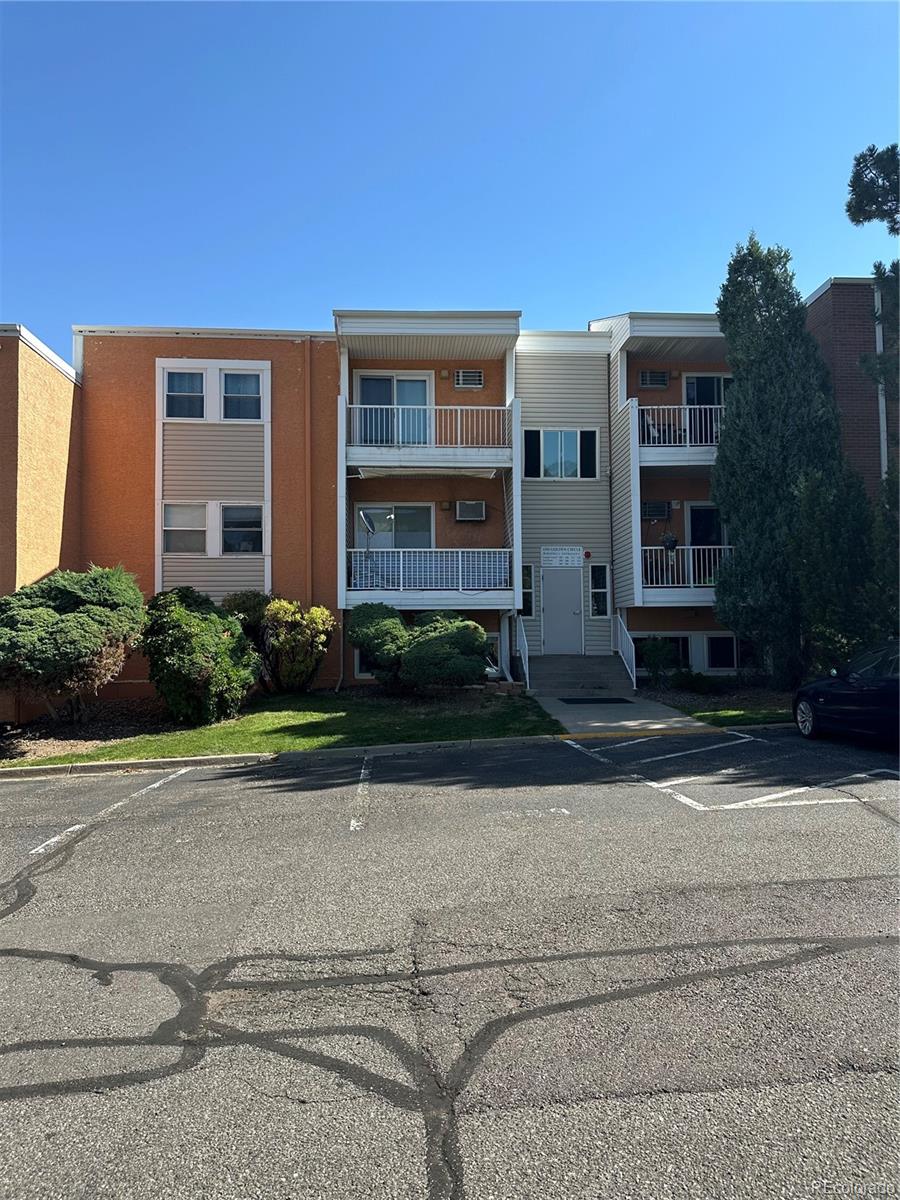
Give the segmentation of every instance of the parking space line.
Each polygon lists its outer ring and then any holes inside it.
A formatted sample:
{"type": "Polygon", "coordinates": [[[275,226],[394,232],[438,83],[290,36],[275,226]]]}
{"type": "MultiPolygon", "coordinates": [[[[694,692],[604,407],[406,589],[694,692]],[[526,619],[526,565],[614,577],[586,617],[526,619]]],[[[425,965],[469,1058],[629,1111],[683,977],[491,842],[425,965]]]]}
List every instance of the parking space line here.
{"type": "Polygon", "coordinates": [[[51,837],[29,852],[32,855],[38,854],[65,839],[66,836],[79,831],[85,828],[84,824],[76,824],[69,827],[61,833],[51,837]]]}
{"type": "Polygon", "coordinates": [[[735,733],[731,736],[734,740],[678,752],[669,753],[637,760],[638,765],[689,755],[740,745],[748,741],[761,740],[748,735],[735,733]]]}
{"type": "Polygon", "coordinates": [[[657,735],[646,735],[625,741],[607,745],[607,749],[621,748],[637,744],[642,744],[652,740],[658,740],[666,735],[659,734],[657,735]]]}
{"type": "MultiPolygon", "coordinates": [[[[826,781],[804,785],[778,792],[771,793],[722,807],[739,808],[746,808],[766,804],[773,801],[780,801],[790,796],[813,790],[820,790],[824,791],[837,788],[842,784],[848,783],[854,780],[863,780],[885,775],[891,776],[899,773],[891,770],[878,768],[870,772],[859,772],[830,781],[826,781]]],[[[860,802],[858,797],[847,797],[844,802],[860,802]]],[[[816,803],[816,801],[808,801],[805,803],[816,803]]]]}
{"type": "Polygon", "coordinates": [[[357,788],[355,806],[350,821],[350,831],[355,832],[363,830],[367,821],[369,809],[369,789],[372,770],[372,759],[370,755],[366,754],[363,759],[357,788]]]}

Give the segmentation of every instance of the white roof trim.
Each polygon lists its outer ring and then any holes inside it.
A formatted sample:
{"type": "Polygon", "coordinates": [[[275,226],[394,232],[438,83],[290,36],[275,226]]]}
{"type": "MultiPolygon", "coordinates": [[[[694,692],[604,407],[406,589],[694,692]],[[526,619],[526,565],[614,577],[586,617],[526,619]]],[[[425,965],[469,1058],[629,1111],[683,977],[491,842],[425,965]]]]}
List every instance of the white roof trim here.
{"type": "Polygon", "coordinates": [[[495,318],[512,318],[518,320],[521,316],[521,310],[349,310],[333,309],[334,318],[432,318],[443,319],[470,318],[474,319],[495,318]]]}
{"type": "Polygon", "coordinates": [[[182,337],[188,339],[218,339],[301,340],[307,338],[334,340],[335,331],[303,330],[277,330],[218,328],[105,326],[72,325],[72,332],[77,336],[182,337]]]}
{"type": "Polygon", "coordinates": [[[632,338],[659,338],[724,339],[715,313],[669,313],[631,312],[625,314],[592,320],[589,324],[589,330],[596,332],[607,332],[611,340],[611,352],[616,353],[632,338]]]}
{"type": "Polygon", "coordinates": [[[866,277],[829,277],[804,300],[804,304],[808,306],[830,289],[831,286],[837,284],[866,284],[873,287],[875,286],[875,280],[873,276],[866,277]]]}
{"type": "Polygon", "coordinates": [[[608,330],[588,331],[550,331],[528,330],[521,332],[516,347],[517,353],[547,353],[589,355],[608,355],[610,351],[611,338],[608,330]]]}
{"type": "Polygon", "coordinates": [[[39,339],[25,326],[16,324],[10,325],[0,325],[0,336],[13,336],[17,338],[73,382],[79,382],[80,378],[74,367],[54,352],[39,339]]]}

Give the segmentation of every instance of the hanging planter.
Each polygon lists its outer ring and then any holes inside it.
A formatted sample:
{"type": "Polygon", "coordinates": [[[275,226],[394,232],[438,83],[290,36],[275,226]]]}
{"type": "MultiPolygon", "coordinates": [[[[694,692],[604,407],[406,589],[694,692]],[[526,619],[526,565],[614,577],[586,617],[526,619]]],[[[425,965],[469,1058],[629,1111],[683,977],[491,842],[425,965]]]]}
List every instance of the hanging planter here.
{"type": "Polygon", "coordinates": [[[662,547],[668,552],[673,552],[678,545],[678,538],[672,532],[668,532],[663,534],[660,540],[662,547]]]}

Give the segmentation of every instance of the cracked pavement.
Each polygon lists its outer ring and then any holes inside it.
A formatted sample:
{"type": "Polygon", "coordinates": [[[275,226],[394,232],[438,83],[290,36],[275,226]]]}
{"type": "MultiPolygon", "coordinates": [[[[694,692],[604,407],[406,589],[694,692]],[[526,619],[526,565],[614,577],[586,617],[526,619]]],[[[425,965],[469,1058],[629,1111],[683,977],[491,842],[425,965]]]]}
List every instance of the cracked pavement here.
{"type": "Polygon", "coordinates": [[[816,1196],[900,1192],[897,1127],[896,755],[882,749],[832,741],[809,746],[785,729],[730,743],[721,734],[573,747],[563,743],[330,759],[326,754],[264,767],[0,781],[0,1197],[389,1198],[471,1200],[816,1196]]]}

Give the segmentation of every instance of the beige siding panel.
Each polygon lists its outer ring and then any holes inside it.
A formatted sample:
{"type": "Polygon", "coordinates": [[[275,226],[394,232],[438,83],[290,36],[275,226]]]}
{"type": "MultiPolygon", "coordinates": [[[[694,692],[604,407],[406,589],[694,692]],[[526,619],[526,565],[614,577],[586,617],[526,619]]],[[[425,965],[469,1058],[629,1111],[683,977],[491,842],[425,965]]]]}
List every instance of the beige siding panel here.
{"type": "Polygon", "coordinates": [[[614,554],[613,564],[615,608],[625,608],[634,605],[634,567],[633,563],[631,473],[632,459],[630,406],[618,409],[618,358],[614,354],[611,359],[610,412],[610,493],[614,554]]]}
{"type": "Polygon", "coordinates": [[[263,555],[230,555],[219,557],[209,557],[201,555],[162,555],[162,590],[182,586],[191,586],[207,594],[217,602],[231,592],[247,589],[263,590],[265,583],[265,561],[263,555]]]}
{"type": "Polygon", "coordinates": [[[264,494],[264,429],[262,425],[199,423],[193,424],[163,423],[162,479],[163,499],[187,501],[228,500],[262,501],[264,494]]]}
{"type": "Polygon", "coordinates": [[[542,654],[540,566],[542,545],[576,544],[592,554],[583,569],[584,646],[586,654],[607,654],[611,652],[611,619],[590,619],[589,564],[605,564],[611,569],[611,533],[609,483],[609,421],[608,360],[607,356],[562,354],[516,354],[516,393],[522,402],[522,428],[578,426],[598,429],[598,479],[565,481],[524,479],[522,483],[523,564],[532,564],[535,588],[534,617],[524,619],[530,654],[542,654]]]}

